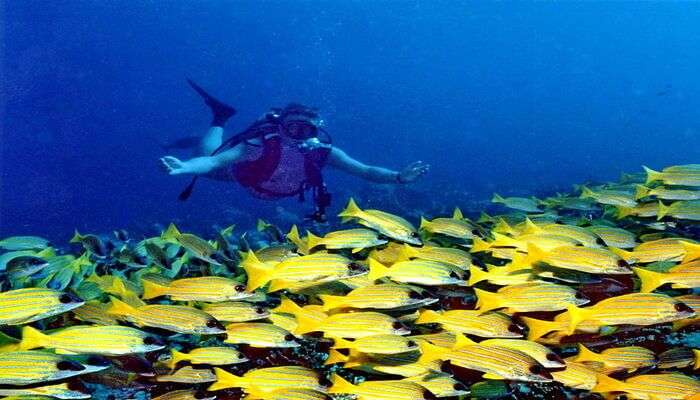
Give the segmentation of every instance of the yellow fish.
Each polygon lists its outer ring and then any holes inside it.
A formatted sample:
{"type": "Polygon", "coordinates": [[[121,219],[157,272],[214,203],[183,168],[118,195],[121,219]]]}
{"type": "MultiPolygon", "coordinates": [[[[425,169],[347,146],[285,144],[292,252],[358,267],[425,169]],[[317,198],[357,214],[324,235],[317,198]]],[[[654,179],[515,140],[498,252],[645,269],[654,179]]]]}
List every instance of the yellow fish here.
{"type": "Polygon", "coordinates": [[[328,311],[340,308],[357,308],[390,309],[429,305],[438,300],[427,297],[415,288],[407,285],[389,283],[365,286],[354,289],[344,296],[339,296],[320,294],[319,297],[323,303],[323,310],[328,311]]]}
{"type": "Polygon", "coordinates": [[[470,274],[468,282],[468,286],[473,286],[479,282],[483,281],[487,281],[494,284],[503,286],[524,284],[535,280],[533,277],[531,266],[514,261],[507,265],[500,267],[487,264],[488,271],[484,271],[475,267],[470,269],[470,274]]]}
{"type": "Polygon", "coordinates": [[[384,239],[380,239],[375,231],[367,229],[360,228],[331,232],[322,237],[315,236],[311,232],[307,232],[307,242],[309,250],[313,249],[319,246],[323,246],[327,249],[351,249],[354,254],[366,248],[379,246],[387,243],[388,241],[384,239]]]}
{"type": "Polygon", "coordinates": [[[664,168],[661,172],[653,170],[643,165],[643,167],[647,175],[647,178],[645,184],[649,184],[656,181],[660,181],[666,185],[693,186],[700,186],[700,169],[684,166],[676,166],[664,168]]]}
{"type": "Polygon", "coordinates": [[[238,301],[240,302],[226,301],[228,302],[210,303],[202,304],[202,311],[203,311],[209,314],[217,320],[223,322],[246,322],[264,319],[270,317],[270,311],[264,307],[249,303],[238,301]]]}
{"type": "Polygon", "coordinates": [[[287,259],[270,268],[262,263],[256,261],[255,254],[249,254],[250,261],[242,265],[248,275],[248,291],[252,291],[273,280],[279,281],[273,283],[268,291],[284,289],[300,282],[328,282],[366,273],[362,266],[339,254],[321,253],[315,253],[309,255],[287,259]]]}
{"type": "Polygon", "coordinates": [[[385,277],[399,283],[410,283],[426,285],[464,285],[463,271],[457,271],[450,265],[438,262],[418,259],[405,261],[400,261],[388,268],[376,260],[369,258],[369,272],[368,276],[370,280],[376,280],[385,277]]]}
{"type": "Polygon", "coordinates": [[[296,331],[303,334],[316,331],[323,332],[327,337],[338,338],[351,338],[355,339],[375,335],[389,334],[398,335],[406,335],[411,332],[397,319],[386,314],[368,311],[334,314],[317,324],[308,323],[305,321],[301,321],[296,331]]]}
{"type": "Polygon", "coordinates": [[[597,376],[597,385],[591,390],[596,393],[623,392],[631,394],[634,398],[647,400],[666,399],[670,400],[679,399],[685,399],[700,392],[700,381],[694,378],[678,373],[664,373],[658,374],[639,375],[629,378],[624,381],[620,381],[601,374],[597,376]]]}
{"type": "Polygon", "coordinates": [[[637,244],[635,235],[631,232],[620,228],[612,227],[601,225],[587,227],[590,231],[602,239],[606,246],[626,249],[635,247],[637,244]]]}
{"type": "Polygon", "coordinates": [[[446,374],[430,373],[416,376],[403,379],[403,381],[412,382],[419,384],[437,397],[451,397],[464,396],[469,394],[469,390],[466,386],[450,376],[446,374]]]}
{"type": "Polygon", "coordinates": [[[700,200],[693,200],[691,201],[678,201],[667,206],[660,202],[659,203],[659,208],[657,216],[657,220],[660,220],[666,216],[669,216],[676,219],[696,221],[700,221],[700,200]]]}
{"type": "Polygon", "coordinates": [[[7,385],[28,385],[57,380],[65,379],[73,376],[97,372],[105,369],[109,367],[109,362],[105,365],[91,365],[88,363],[81,363],[67,359],[59,355],[41,351],[17,351],[15,352],[0,353],[0,384],[7,385]]]}
{"type": "Polygon", "coordinates": [[[404,260],[415,258],[426,260],[439,262],[457,267],[463,270],[467,270],[470,268],[472,260],[471,255],[467,252],[458,248],[454,248],[431,246],[413,247],[405,244],[399,256],[399,259],[404,260]]]}
{"type": "Polygon", "coordinates": [[[434,234],[438,234],[464,240],[473,239],[478,231],[475,226],[464,220],[460,210],[456,210],[452,218],[436,218],[430,221],[422,217],[421,218],[420,229],[434,234]]]}
{"type": "Polygon", "coordinates": [[[256,400],[327,400],[328,396],[321,392],[312,389],[296,388],[288,388],[278,389],[271,392],[265,392],[254,387],[247,388],[249,394],[245,399],[256,400]]]}
{"type": "Polygon", "coordinates": [[[158,382],[171,382],[187,384],[196,384],[216,381],[216,377],[210,369],[204,368],[194,368],[191,366],[185,366],[170,374],[156,376],[155,380],[158,382]]]}
{"type": "Polygon", "coordinates": [[[532,244],[528,246],[528,255],[523,262],[533,264],[541,262],[548,264],[554,267],[584,272],[594,274],[631,274],[632,272],[627,262],[620,256],[606,249],[598,249],[579,246],[564,246],[553,249],[549,251],[545,251],[532,244]]]}
{"type": "Polygon", "coordinates": [[[249,370],[242,376],[237,376],[219,368],[215,368],[215,372],[217,381],[207,388],[210,392],[230,388],[242,388],[245,392],[252,388],[256,391],[267,393],[274,392],[275,390],[291,388],[300,389],[308,389],[323,392],[327,389],[319,383],[319,375],[313,370],[299,366],[279,366],[249,370]]]}
{"type": "Polygon", "coordinates": [[[351,394],[355,396],[357,400],[420,400],[429,398],[426,389],[417,383],[411,382],[394,380],[376,381],[365,381],[355,385],[347,381],[336,374],[331,377],[332,385],[327,391],[332,394],[351,394]]]}
{"type": "Polygon", "coordinates": [[[639,325],[650,325],[679,320],[694,316],[695,312],[687,305],[666,295],[649,293],[632,293],[603,300],[590,307],[580,308],[572,304],[568,304],[568,312],[570,319],[569,334],[573,333],[578,324],[586,320],[592,320],[607,325],[620,325],[624,324],[639,325]]]}
{"type": "Polygon", "coordinates": [[[300,327],[309,327],[317,325],[324,321],[328,316],[320,306],[310,306],[301,307],[289,299],[282,295],[280,305],[274,309],[275,313],[285,313],[293,315],[296,321],[295,328],[291,331],[297,334],[301,333],[299,331],[300,327]]]}
{"type": "Polygon", "coordinates": [[[632,194],[623,191],[605,190],[601,190],[593,191],[583,185],[581,195],[581,199],[590,198],[601,204],[605,204],[614,206],[627,207],[631,208],[635,207],[637,203],[632,194]]]}
{"type": "Polygon", "coordinates": [[[700,287],[700,260],[686,264],[681,264],[674,267],[665,273],[648,270],[640,268],[632,268],[641,281],[641,292],[651,292],[657,288],[667,283],[672,283],[674,288],[691,288],[700,287]]]}
{"type": "Polygon", "coordinates": [[[498,346],[486,346],[478,344],[451,349],[441,348],[423,341],[420,345],[422,353],[421,361],[428,361],[436,359],[447,361],[454,365],[483,372],[486,379],[506,379],[518,381],[539,382],[551,382],[553,377],[536,360],[522,352],[498,346]]]}
{"type": "Polygon", "coordinates": [[[558,382],[569,388],[589,391],[595,387],[597,383],[597,375],[596,371],[582,363],[578,363],[571,361],[566,361],[566,368],[562,370],[552,371],[551,374],[555,382],[558,382]]]}
{"type": "Polygon", "coordinates": [[[634,207],[624,207],[618,206],[616,207],[617,213],[617,218],[620,219],[630,216],[641,217],[657,217],[659,209],[659,204],[655,202],[650,203],[641,203],[634,207]]]}
{"type": "Polygon", "coordinates": [[[216,252],[216,249],[208,242],[192,234],[184,234],[179,231],[175,225],[171,223],[165,232],[161,235],[161,239],[167,242],[177,244],[184,248],[195,257],[214,265],[221,265],[220,263],[212,258],[216,252]]]}
{"type": "Polygon", "coordinates": [[[35,236],[14,236],[12,237],[8,237],[0,240],[0,248],[8,251],[27,250],[42,250],[50,246],[50,242],[43,238],[35,236]]]}
{"type": "MultiPolygon", "coordinates": [[[[526,218],[524,223],[522,236],[534,234],[545,234],[561,236],[565,236],[576,241],[586,247],[594,248],[598,248],[605,245],[605,242],[599,237],[585,228],[573,225],[553,223],[542,223],[538,225],[533,222],[530,218],[526,218]]],[[[547,241],[538,242],[536,237],[529,242],[537,246],[547,247],[547,241]]],[[[551,243],[550,247],[560,247],[551,243]]],[[[578,245],[575,243],[570,243],[570,245],[578,245]]],[[[554,238],[547,237],[550,241],[554,238]]]]}
{"type": "Polygon", "coordinates": [[[690,318],[679,320],[673,322],[673,330],[677,330],[683,328],[683,327],[700,323],[700,296],[691,294],[689,295],[684,295],[675,297],[675,299],[682,302],[692,308],[696,312],[696,316],[690,318]]]}
{"type": "Polygon", "coordinates": [[[496,338],[497,337],[509,338],[523,337],[523,330],[506,315],[498,313],[484,313],[479,310],[448,310],[440,313],[430,310],[422,310],[419,317],[415,322],[416,324],[439,323],[443,329],[447,330],[454,333],[475,335],[475,336],[496,338]]]}
{"type": "Polygon", "coordinates": [[[499,195],[494,193],[493,197],[491,201],[494,203],[498,203],[502,204],[506,207],[522,211],[529,212],[534,212],[534,213],[542,211],[539,205],[539,200],[534,198],[512,197],[504,198],[499,195]]]}
{"type": "Polygon", "coordinates": [[[25,326],[22,330],[22,340],[19,347],[23,350],[27,350],[41,347],[56,349],[56,353],[81,354],[119,355],[149,352],[159,350],[165,347],[159,338],[133,328],[122,326],[76,326],[65,328],[49,334],[45,334],[29,326],[25,326]]]}
{"type": "MultiPolygon", "coordinates": [[[[526,354],[534,359],[546,368],[560,368],[565,366],[564,361],[555,353],[547,347],[539,343],[527,340],[509,339],[499,339],[489,339],[479,342],[480,345],[489,346],[496,346],[518,351],[526,354]]],[[[458,335],[455,347],[463,347],[466,339],[463,335],[458,335]]],[[[470,345],[474,343],[469,340],[470,345]]]]}
{"type": "Polygon", "coordinates": [[[163,285],[147,279],[142,280],[144,290],[143,299],[150,299],[162,296],[167,296],[176,301],[190,301],[219,302],[229,300],[239,300],[252,296],[252,293],[246,291],[246,286],[231,279],[213,276],[204,276],[206,277],[186,278],[172,281],[167,285],[163,285]]]}
{"type": "Polygon", "coordinates": [[[394,354],[407,352],[417,350],[418,346],[415,341],[402,336],[382,334],[363,337],[351,341],[339,338],[335,338],[333,348],[340,349],[353,349],[357,351],[365,353],[384,354],[394,354]]]}
{"type": "Polygon", "coordinates": [[[477,298],[477,308],[482,313],[493,309],[506,308],[513,312],[552,311],[565,310],[568,306],[573,304],[578,305],[587,304],[589,300],[580,295],[576,290],[568,286],[542,282],[531,282],[518,285],[508,286],[499,289],[496,293],[474,288],[477,298]]]}
{"type": "Polygon", "coordinates": [[[70,293],[41,288],[23,288],[0,293],[0,325],[22,325],[67,312],[83,305],[84,301],[78,297],[70,293]]]}
{"type": "Polygon", "coordinates": [[[111,304],[108,310],[108,314],[115,315],[131,322],[139,326],[146,326],[164,329],[174,332],[193,334],[203,334],[212,335],[224,333],[226,329],[214,317],[198,309],[187,306],[154,304],[150,305],[145,305],[137,308],[129,305],[115,298],[111,298],[111,304]]]}
{"type": "Polygon", "coordinates": [[[592,352],[582,344],[579,344],[579,354],[572,360],[576,362],[598,362],[603,363],[605,367],[612,369],[623,369],[629,372],[632,372],[640,368],[649,367],[656,365],[657,359],[655,353],[648,349],[638,346],[616,347],[606,349],[599,353],[592,352]]]}
{"type": "Polygon", "coordinates": [[[700,191],[694,190],[672,189],[673,188],[661,187],[651,188],[641,185],[636,185],[635,198],[638,200],[646,197],[653,196],[658,199],[669,200],[700,200],[700,191]]]}
{"type": "Polygon", "coordinates": [[[99,325],[118,325],[118,320],[112,316],[107,314],[108,305],[105,304],[97,300],[92,300],[87,302],[83,305],[77,308],[72,311],[74,315],[78,320],[99,325]]]}
{"type": "Polygon", "coordinates": [[[241,344],[247,344],[253,347],[279,347],[283,348],[296,347],[301,346],[295,336],[288,331],[273,324],[267,323],[249,323],[233,323],[226,326],[227,337],[224,343],[241,344]]]}
{"type": "Polygon", "coordinates": [[[68,383],[62,383],[53,385],[36,387],[30,387],[4,388],[0,388],[0,396],[24,396],[48,396],[49,398],[68,399],[89,399],[91,395],[80,391],[73,388],[72,384],[68,383]]]}
{"type": "Polygon", "coordinates": [[[171,348],[171,356],[167,364],[170,369],[174,369],[177,364],[181,361],[187,361],[192,364],[223,365],[227,365],[241,363],[249,361],[244,355],[237,350],[231,347],[203,347],[193,349],[186,353],[180,352],[171,348]]]}
{"type": "MultiPolygon", "coordinates": [[[[568,330],[570,323],[570,318],[569,313],[566,312],[556,315],[553,321],[541,320],[529,317],[520,316],[521,320],[527,325],[528,329],[527,339],[531,341],[535,341],[545,336],[551,332],[565,332],[568,330]]],[[[577,331],[587,333],[597,333],[601,326],[601,324],[590,320],[583,320],[576,328],[577,331]]]]}
{"type": "Polygon", "coordinates": [[[421,245],[422,243],[418,234],[414,226],[403,218],[378,210],[361,210],[351,197],[348,203],[347,207],[338,215],[343,218],[343,223],[354,218],[360,224],[375,230],[384,235],[395,240],[416,245],[421,245]]]}
{"type": "Polygon", "coordinates": [[[665,238],[642,243],[637,246],[631,251],[627,251],[619,249],[611,248],[611,251],[617,254],[625,260],[631,263],[648,263],[660,261],[681,261],[686,255],[686,248],[684,244],[690,240],[675,238],[665,238]]]}

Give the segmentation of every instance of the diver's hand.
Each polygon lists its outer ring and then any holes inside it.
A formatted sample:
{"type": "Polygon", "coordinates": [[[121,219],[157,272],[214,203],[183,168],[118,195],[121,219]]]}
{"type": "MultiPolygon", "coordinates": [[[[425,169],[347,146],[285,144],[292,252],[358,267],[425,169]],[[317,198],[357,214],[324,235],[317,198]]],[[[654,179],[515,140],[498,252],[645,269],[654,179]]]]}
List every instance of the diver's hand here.
{"type": "Polygon", "coordinates": [[[397,179],[398,183],[410,183],[415,181],[428,172],[430,165],[421,161],[417,161],[404,168],[403,170],[399,172],[397,179]]]}
{"type": "Polygon", "coordinates": [[[188,173],[185,162],[182,161],[175,157],[171,156],[165,156],[160,159],[161,165],[164,171],[171,175],[176,175],[188,173]]]}

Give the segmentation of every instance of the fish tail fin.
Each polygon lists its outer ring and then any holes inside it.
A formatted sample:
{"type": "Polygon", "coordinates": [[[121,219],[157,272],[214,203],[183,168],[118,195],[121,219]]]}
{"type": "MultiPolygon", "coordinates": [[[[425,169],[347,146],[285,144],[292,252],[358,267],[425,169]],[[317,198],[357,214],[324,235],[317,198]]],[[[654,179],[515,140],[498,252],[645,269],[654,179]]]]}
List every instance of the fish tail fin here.
{"type": "Polygon", "coordinates": [[[690,242],[682,241],[682,245],[685,249],[686,253],[681,263],[687,263],[695,260],[700,258],[700,244],[690,242]]]}
{"type": "Polygon", "coordinates": [[[567,308],[569,315],[569,324],[567,333],[570,335],[574,333],[577,326],[587,318],[588,312],[587,310],[578,307],[572,304],[568,304],[567,308]]]}
{"type": "Polygon", "coordinates": [[[110,303],[106,310],[107,314],[122,316],[128,316],[133,315],[135,309],[128,304],[114,297],[110,296],[110,303]]]}
{"type": "Polygon", "coordinates": [[[469,271],[470,275],[468,281],[468,286],[472,286],[479,282],[484,281],[489,279],[489,273],[477,267],[473,267],[469,269],[469,271]]]}
{"type": "Polygon", "coordinates": [[[185,360],[186,356],[185,354],[178,351],[172,348],[171,353],[171,358],[166,362],[166,366],[171,370],[175,369],[175,368],[179,361],[185,360]]]}
{"type": "Polygon", "coordinates": [[[648,293],[653,291],[657,288],[665,283],[664,280],[665,274],[641,268],[633,267],[632,269],[639,278],[641,282],[640,292],[644,293],[648,293]]]}
{"type": "Polygon", "coordinates": [[[691,351],[693,351],[695,358],[694,369],[700,369],[700,350],[698,349],[694,349],[691,351]]]}
{"type": "Polygon", "coordinates": [[[291,282],[286,280],[280,279],[273,279],[269,281],[270,283],[268,290],[267,288],[268,293],[272,293],[289,288],[290,284],[294,284],[291,282]]]}
{"type": "Polygon", "coordinates": [[[357,205],[353,198],[350,198],[346,207],[338,215],[342,220],[340,221],[344,223],[349,221],[350,219],[361,215],[362,211],[357,205]]]}
{"type": "Polygon", "coordinates": [[[328,389],[328,393],[335,394],[345,393],[348,394],[354,394],[355,390],[355,385],[354,385],[341,377],[337,374],[332,374],[331,379],[332,385],[328,389]]]}
{"type": "Polygon", "coordinates": [[[494,221],[494,217],[490,216],[490,215],[484,212],[481,212],[479,218],[477,219],[477,223],[487,223],[492,222],[494,221]]]}
{"type": "Polygon", "coordinates": [[[258,219],[256,223],[256,229],[258,232],[262,232],[263,231],[269,227],[271,227],[271,224],[261,219],[258,219]]]}
{"type": "Polygon", "coordinates": [[[69,243],[78,243],[83,239],[83,235],[81,235],[77,229],[76,230],[75,228],[73,237],[70,239],[69,243]]]}
{"type": "Polygon", "coordinates": [[[505,199],[496,193],[494,193],[492,197],[491,203],[504,203],[505,199]]]}
{"type": "Polygon", "coordinates": [[[579,197],[582,199],[589,198],[593,198],[595,197],[595,193],[586,186],[581,186],[581,193],[579,197]]]}
{"type": "Polygon", "coordinates": [[[338,363],[344,363],[348,361],[349,357],[332,348],[328,351],[329,357],[325,360],[324,365],[330,365],[338,363]]]}
{"type": "Polygon", "coordinates": [[[143,291],[142,299],[150,299],[166,295],[168,291],[168,287],[157,283],[147,279],[142,279],[143,291]]]}
{"type": "Polygon", "coordinates": [[[456,337],[455,342],[454,346],[453,344],[453,349],[458,349],[477,344],[462,333],[458,333],[454,336],[456,337]]]}
{"type": "Polygon", "coordinates": [[[492,230],[493,232],[506,233],[512,233],[515,231],[512,227],[507,221],[502,218],[498,218],[496,223],[492,230]]]}
{"type": "Polygon", "coordinates": [[[425,230],[429,230],[431,227],[432,223],[428,220],[422,216],[421,216],[420,220],[420,224],[419,228],[425,230]]]}
{"type": "Polygon", "coordinates": [[[470,250],[473,253],[486,251],[490,249],[491,245],[490,243],[478,237],[474,237],[472,246],[470,250]]]}
{"type": "Polygon", "coordinates": [[[555,321],[551,321],[541,320],[529,317],[520,317],[525,324],[528,328],[527,340],[534,341],[546,335],[550,332],[558,330],[559,326],[555,321]]]}
{"type": "Polygon", "coordinates": [[[667,206],[660,201],[659,200],[658,205],[657,220],[660,220],[667,216],[670,211],[671,205],[667,206]]]}
{"type": "Polygon", "coordinates": [[[421,351],[421,355],[418,360],[419,363],[426,363],[431,362],[437,360],[442,360],[444,355],[450,351],[450,349],[443,348],[432,344],[426,341],[420,341],[419,346],[421,351]]]}
{"type": "Polygon", "coordinates": [[[217,381],[210,385],[207,390],[210,391],[215,391],[230,388],[240,388],[244,382],[244,378],[237,376],[217,367],[214,368],[217,381]]]}
{"type": "Polygon", "coordinates": [[[318,296],[323,303],[323,311],[329,311],[333,309],[342,307],[345,301],[345,296],[339,296],[321,294],[318,296]]]}
{"type": "Polygon", "coordinates": [[[636,201],[640,199],[648,196],[651,189],[643,185],[635,185],[635,193],[634,197],[636,201]]]}
{"type": "Polygon", "coordinates": [[[333,338],[334,343],[332,347],[336,349],[349,349],[355,347],[354,343],[351,341],[340,338],[333,338]]]}
{"type": "Polygon", "coordinates": [[[22,329],[22,339],[19,344],[20,350],[28,350],[44,346],[48,341],[48,336],[36,329],[30,326],[24,326],[22,329]]]}
{"type": "Polygon", "coordinates": [[[527,256],[523,260],[523,264],[532,265],[542,260],[546,257],[546,252],[534,244],[532,243],[528,243],[527,248],[527,256]]]}
{"type": "Polygon", "coordinates": [[[252,250],[249,249],[240,265],[245,271],[247,275],[247,290],[252,292],[254,290],[266,284],[272,278],[269,269],[260,261],[252,250]]]}
{"type": "Polygon", "coordinates": [[[490,292],[483,290],[475,288],[474,290],[477,297],[477,307],[482,313],[491,310],[496,309],[501,307],[500,304],[501,297],[496,293],[490,292]]]}
{"type": "Polygon", "coordinates": [[[369,257],[369,268],[368,279],[372,281],[376,280],[383,277],[387,275],[389,271],[389,268],[373,258],[369,257]]]}
{"type": "Polygon", "coordinates": [[[596,361],[601,361],[601,357],[599,353],[595,353],[587,348],[583,344],[579,343],[579,353],[574,359],[575,362],[582,362],[587,361],[591,362],[596,361]]]}
{"type": "Polygon", "coordinates": [[[171,223],[168,227],[161,235],[161,239],[167,241],[173,241],[177,240],[178,237],[180,237],[181,233],[175,225],[174,223],[171,223]]]}
{"type": "Polygon", "coordinates": [[[621,381],[611,378],[605,374],[597,373],[597,382],[595,386],[591,391],[598,393],[606,393],[611,392],[624,391],[625,383],[621,381]]]}
{"type": "Polygon", "coordinates": [[[313,234],[312,232],[308,231],[307,230],[306,243],[309,250],[310,250],[320,245],[322,240],[322,238],[313,234]]]}
{"type": "Polygon", "coordinates": [[[619,257],[626,261],[631,261],[634,257],[634,253],[630,251],[622,249],[616,247],[608,246],[608,250],[610,251],[619,257]]]}
{"type": "Polygon", "coordinates": [[[398,254],[397,262],[398,261],[405,261],[418,256],[419,255],[419,251],[413,247],[407,244],[404,244],[398,254]]]}
{"type": "Polygon", "coordinates": [[[524,222],[525,226],[522,233],[525,234],[535,234],[540,233],[542,232],[542,228],[541,228],[534,223],[529,217],[526,217],[524,222]]]}
{"type": "Polygon", "coordinates": [[[285,296],[281,296],[281,304],[272,311],[291,314],[297,317],[297,315],[303,312],[303,309],[294,302],[285,296]]]}
{"type": "Polygon", "coordinates": [[[616,211],[617,211],[616,215],[617,219],[622,219],[633,214],[634,210],[634,208],[630,207],[619,206],[615,206],[616,211]]]}
{"type": "Polygon", "coordinates": [[[464,219],[463,213],[459,207],[455,207],[452,218],[456,220],[460,220],[464,219]]]}
{"type": "Polygon", "coordinates": [[[647,185],[655,181],[659,180],[663,180],[663,173],[661,172],[655,171],[645,166],[642,166],[647,176],[646,179],[645,184],[647,185]]]}
{"type": "Polygon", "coordinates": [[[435,311],[426,309],[419,312],[419,317],[413,323],[419,324],[434,323],[439,322],[441,318],[441,314],[440,314],[435,311]]]}

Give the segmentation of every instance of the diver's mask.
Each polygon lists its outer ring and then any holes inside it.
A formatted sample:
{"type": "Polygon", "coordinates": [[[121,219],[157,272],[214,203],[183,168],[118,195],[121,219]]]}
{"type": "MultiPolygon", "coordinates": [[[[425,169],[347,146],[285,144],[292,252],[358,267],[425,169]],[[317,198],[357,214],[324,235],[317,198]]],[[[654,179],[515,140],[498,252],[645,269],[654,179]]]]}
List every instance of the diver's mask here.
{"type": "Polygon", "coordinates": [[[281,123],[281,127],[284,134],[289,137],[296,140],[305,140],[316,137],[318,129],[316,125],[311,121],[307,119],[286,119],[281,123]]]}

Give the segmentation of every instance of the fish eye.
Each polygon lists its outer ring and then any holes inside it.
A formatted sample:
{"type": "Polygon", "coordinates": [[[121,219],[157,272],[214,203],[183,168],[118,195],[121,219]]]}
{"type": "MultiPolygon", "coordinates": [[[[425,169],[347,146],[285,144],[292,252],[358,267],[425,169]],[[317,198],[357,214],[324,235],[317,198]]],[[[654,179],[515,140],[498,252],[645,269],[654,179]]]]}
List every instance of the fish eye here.
{"type": "Polygon", "coordinates": [[[528,368],[531,373],[539,375],[540,374],[544,372],[544,370],[540,365],[534,364],[536,365],[532,365],[528,368]]]}
{"type": "Polygon", "coordinates": [[[449,276],[451,278],[457,279],[461,279],[461,278],[457,272],[454,272],[454,271],[450,273],[449,276]]]}
{"type": "Polygon", "coordinates": [[[575,294],[575,298],[580,300],[585,299],[586,299],[585,296],[583,296],[580,292],[576,292],[575,294]]]}
{"type": "Polygon", "coordinates": [[[417,345],[418,344],[414,341],[412,340],[408,340],[410,341],[407,341],[407,347],[416,347],[417,345]]]}
{"type": "Polygon", "coordinates": [[[323,387],[330,387],[332,384],[333,383],[324,376],[321,376],[318,380],[318,384],[323,387]]]}
{"type": "Polygon", "coordinates": [[[348,269],[352,271],[356,271],[361,269],[361,266],[358,264],[354,262],[350,262],[352,263],[348,264],[348,269]]]}
{"type": "Polygon", "coordinates": [[[629,265],[629,263],[623,259],[619,259],[617,263],[618,267],[628,267],[629,265]]]}
{"type": "Polygon", "coordinates": [[[694,311],[693,309],[684,303],[680,302],[674,304],[674,309],[679,312],[688,312],[693,313],[694,311]]]}
{"type": "Polygon", "coordinates": [[[210,328],[218,328],[223,329],[223,327],[220,322],[215,319],[211,319],[206,322],[206,326],[210,328]]]}
{"type": "Polygon", "coordinates": [[[419,236],[417,232],[412,232],[408,235],[410,235],[410,237],[414,238],[418,238],[419,236]]]}
{"type": "Polygon", "coordinates": [[[453,389],[458,391],[462,391],[467,390],[467,387],[463,384],[458,382],[453,385],[453,389]]]}
{"type": "Polygon", "coordinates": [[[595,243],[599,245],[604,246],[606,245],[606,243],[603,239],[599,237],[600,238],[596,238],[595,243]]]}
{"type": "Polygon", "coordinates": [[[246,288],[244,285],[239,284],[234,287],[234,289],[238,292],[244,292],[246,288]]]}
{"type": "Polygon", "coordinates": [[[194,398],[200,400],[198,399],[203,399],[209,397],[205,390],[197,390],[193,395],[194,398]]]}
{"type": "Polygon", "coordinates": [[[473,229],[471,232],[472,235],[476,236],[480,236],[480,232],[476,229],[473,229]]]}
{"type": "Polygon", "coordinates": [[[508,326],[508,331],[512,333],[518,333],[518,334],[522,333],[522,329],[518,324],[512,323],[508,326]]]}
{"type": "Polygon", "coordinates": [[[398,321],[396,321],[392,323],[392,328],[397,330],[402,328],[404,327],[402,323],[398,321]]]}
{"type": "Polygon", "coordinates": [[[260,315],[265,314],[266,310],[262,307],[256,307],[255,309],[255,313],[260,315]]]}
{"type": "Polygon", "coordinates": [[[563,361],[557,354],[553,353],[547,353],[546,355],[546,359],[549,361],[558,362],[562,362],[563,364],[563,361]]]}
{"type": "Polygon", "coordinates": [[[58,298],[59,302],[63,304],[67,304],[79,301],[76,297],[68,293],[64,293],[58,298]]]}
{"type": "Polygon", "coordinates": [[[421,299],[422,297],[422,295],[418,292],[414,291],[410,291],[409,294],[409,298],[414,299],[421,299]]]}
{"type": "Polygon", "coordinates": [[[79,363],[78,363],[74,361],[66,360],[61,360],[63,361],[59,361],[56,365],[57,369],[63,371],[81,371],[85,369],[85,367],[79,363]]]}
{"type": "Polygon", "coordinates": [[[93,366],[107,366],[111,365],[110,361],[106,358],[97,356],[91,356],[86,360],[85,364],[93,366]]]}
{"type": "Polygon", "coordinates": [[[291,342],[296,340],[295,336],[291,334],[288,334],[284,336],[284,340],[288,342],[291,342]]]}

